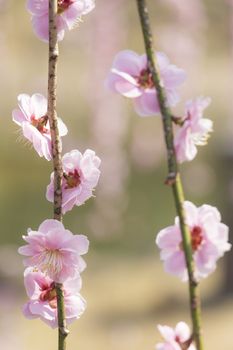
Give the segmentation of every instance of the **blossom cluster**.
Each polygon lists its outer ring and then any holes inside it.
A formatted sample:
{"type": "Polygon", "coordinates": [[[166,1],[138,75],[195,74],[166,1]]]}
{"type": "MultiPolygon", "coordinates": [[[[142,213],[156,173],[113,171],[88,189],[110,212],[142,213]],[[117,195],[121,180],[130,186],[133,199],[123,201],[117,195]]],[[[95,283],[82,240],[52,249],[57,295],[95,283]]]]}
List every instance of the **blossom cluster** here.
{"type": "MultiPolygon", "coordinates": [[[[231,249],[231,245],[228,241],[228,227],[221,222],[221,216],[217,208],[205,204],[199,207],[188,201],[184,201],[183,207],[189,234],[188,238],[194,261],[194,277],[197,282],[201,279],[206,277],[215,270],[218,259],[231,249]]],[[[161,101],[145,54],[141,55],[129,50],[123,50],[116,55],[105,85],[112,91],[130,99],[137,114],[142,117],[152,116],[160,114],[161,101]]],[[[184,115],[180,117],[170,115],[176,127],[176,132],[174,138],[174,149],[177,162],[181,163],[193,160],[197,154],[197,146],[201,146],[206,144],[210,134],[213,130],[213,121],[203,117],[204,111],[211,102],[210,98],[200,97],[186,101],[184,115]]],[[[167,272],[177,276],[183,281],[188,281],[187,261],[185,257],[183,241],[179,218],[175,217],[175,224],[160,231],[156,238],[156,243],[160,250],[160,257],[167,272]]],[[[166,104],[169,109],[177,104],[180,98],[177,89],[184,82],[186,75],[184,71],[172,64],[164,53],[155,52],[154,57],[159,73],[159,77],[166,99],[166,104]]],[[[174,330],[167,326],[158,326],[160,332],[164,339],[163,343],[157,344],[156,350],[195,350],[188,326],[183,322],[179,322],[174,330]]]]}
{"type": "MultiPolygon", "coordinates": [[[[95,0],[58,0],[58,10],[56,18],[56,22],[59,41],[63,40],[66,30],[70,30],[74,28],[81,20],[82,16],[87,14],[93,10],[95,6],[95,0]]],[[[31,15],[31,18],[33,29],[38,38],[45,42],[48,42],[49,36],[49,20],[48,16],[49,8],[49,0],[27,0],[27,9],[31,15]]]]}
{"type": "MultiPolygon", "coordinates": [[[[78,234],[75,235],[65,227],[61,222],[54,219],[45,219],[37,230],[28,229],[28,233],[22,237],[27,244],[19,248],[19,253],[25,256],[24,263],[25,267],[24,278],[25,288],[29,299],[23,308],[24,315],[30,319],[39,318],[54,329],[58,326],[57,287],[62,288],[64,299],[65,318],[68,324],[81,316],[87,304],[80,294],[82,283],[81,274],[87,265],[81,256],[88,252],[89,242],[86,236],[78,234]]],[[[72,209],[75,205],[80,206],[93,196],[93,192],[98,182],[100,174],[99,166],[101,162],[93,150],[87,149],[83,154],[76,149],[65,154],[62,159],[63,176],[62,181],[62,213],[64,214],[72,209]]],[[[18,97],[18,108],[14,109],[12,115],[13,121],[19,126],[23,136],[33,147],[39,156],[49,161],[53,158],[52,151],[52,141],[50,123],[47,111],[48,106],[47,99],[39,93],[31,95],[21,93],[18,97]]],[[[94,0],[58,0],[58,11],[56,17],[56,21],[58,33],[58,40],[62,40],[66,29],[72,29],[81,16],[90,12],[95,6],[94,0]]],[[[27,8],[31,15],[33,28],[37,36],[44,41],[48,41],[49,24],[49,0],[27,0],[27,8]]],[[[49,185],[47,186],[46,197],[49,202],[54,202],[54,175],[52,172],[49,185]]],[[[68,130],[62,119],[57,118],[59,137],[67,136],[68,130]]]]}
{"type": "Polygon", "coordinates": [[[22,237],[28,244],[19,248],[19,253],[26,256],[24,260],[24,264],[26,268],[24,275],[24,280],[25,286],[29,300],[24,306],[23,310],[24,314],[27,318],[40,318],[52,327],[57,327],[57,311],[56,288],[56,283],[63,283],[63,288],[65,300],[65,304],[66,318],[68,322],[78,318],[82,314],[85,309],[85,301],[79,293],[81,286],[81,280],[80,273],[85,269],[86,264],[81,255],[86,254],[88,250],[89,241],[84,235],[74,235],[68,230],[66,230],[62,223],[56,220],[48,219],[39,226],[38,231],[28,230],[28,234],[22,237]]]}
{"type": "MultiPolygon", "coordinates": [[[[106,82],[107,87],[112,91],[132,100],[135,111],[142,117],[157,115],[160,113],[160,108],[156,89],[153,82],[152,75],[149,69],[146,55],[140,55],[128,49],[117,54],[113,62],[112,67],[106,82]]],[[[204,110],[210,103],[210,98],[201,97],[187,101],[184,116],[180,118],[176,118],[179,129],[174,140],[177,159],[180,163],[193,160],[197,153],[197,146],[206,144],[209,134],[212,131],[213,125],[212,121],[203,117],[204,110]]],[[[161,82],[163,86],[167,99],[167,103],[169,107],[175,106],[180,100],[177,90],[180,85],[185,81],[186,75],[183,69],[181,69],[170,63],[169,59],[164,53],[156,52],[155,57],[160,73],[161,82]]]]}

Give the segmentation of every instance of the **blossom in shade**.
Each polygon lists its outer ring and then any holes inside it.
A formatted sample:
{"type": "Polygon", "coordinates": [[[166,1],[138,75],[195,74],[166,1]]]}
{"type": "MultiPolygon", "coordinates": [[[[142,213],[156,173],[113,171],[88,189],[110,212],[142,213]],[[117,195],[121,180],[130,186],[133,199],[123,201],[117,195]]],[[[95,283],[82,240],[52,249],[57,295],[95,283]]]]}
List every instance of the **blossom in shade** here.
{"type": "MultiPolygon", "coordinates": [[[[57,313],[57,302],[55,285],[54,281],[42,272],[32,268],[26,268],[24,275],[24,282],[29,301],[23,306],[23,312],[26,318],[30,319],[39,318],[54,329],[58,326],[57,313]]],[[[81,286],[81,278],[78,274],[75,278],[66,280],[63,285],[65,313],[66,321],[69,324],[80,317],[86,307],[86,302],[79,293],[81,286]]]]}
{"type": "MultiPolygon", "coordinates": [[[[193,252],[193,256],[195,264],[195,278],[199,280],[206,277],[215,270],[217,260],[224,255],[224,253],[230,250],[231,245],[228,241],[228,228],[225,224],[221,223],[221,217],[219,211],[214,207],[205,204],[199,207],[188,201],[184,201],[184,208],[186,216],[186,222],[189,228],[191,236],[191,243],[193,252]]],[[[164,266],[166,271],[181,278],[183,281],[187,281],[188,275],[185,260],[179,221],[178,217],[176,217],[174,226],[170,226],[160,231],[156,238],[156,245],[161,249],[160,256],[161,260],[164,261],[164,266]]]]}
{"type": "MultiPolygon", "coordinates": [[[[160,109],[156,90],[154,86],[151,73],[149,69],[146,55],[139,55],[131,50],[126,50],[118,53],[115,58],[109,75],[106,83],[109,89],[133,100],[133,104],[136,111],[140,116],[151,116],[160,113],[160,109]]],[[[177,93],[177,88],[185,79],[185,72],[181,69],[170,63],[166,55],[160,52],[156,52],[155,54],[160,73],[161,82],[165,90],[169,106],[174,106],[179,101],[179,97],[177,93]]]]}
{"type": "MultiPolygon", "coordinates": [[[[62,212],[65,213],[73,208],[74,205],[80,206],[88,199],[93,196],[93,191],[98,182],[100,174],[99,166],[101,161],[96,155],[94,151],[88,149],[82,154],[77,150],[73,150],[70,152],[65,154],[62,159],[63,170],[62,191],[62,212]]],[[[51,175],[51,181],[47,188],[46,196],[47,200],[53,202],[54,194],[54,172],[51,175]]]]}
{"type": "Polygon", "coordinates": [[[174,329],[168,326],[164,325],[165,326],[159,325],[158,324],[158,329],[164,339],[164,343],[159,343],[156,345],[156,349],[159,350],[194,350],[196,349],[194,345],[192,343],[191,337],[190,330],[187,324],[183,322],[179,322],[174,329]]]}
{"type": "Polygon", "coordinates": [[[67,278],[72,278],[85,269],[86,265],[81,256],[82,255],[87,253],[89,244],[88,239],[83,235],[73,235],[70,231],[65,229],[62,223],[54,219],[45,220],[39,227],[37,231],[28,230],[28,236],[23,236],[23,238],[28,244],[19,248],[19,253],[28,257],[24,258],[24,265],[38,268],[39,270],[43,272],[54,281],[60,283],[64,282],[67,278]]]}
{"type": "Polygon", "coordinates": [[[185,116],[181,119],[182,125],[178,131],[175,137],[174,141],[177,159],[179,163],[186,161],[190,161],[196,157],[197,151],[197,146],[201,146],[206,145],[209,135],[209,133],[213,131],[213,122],[209,119],[203,117],[203,111],[207,108],[212,99],[200,97],[195,100],[190,100],[186,103],[185,116]]]}
{"type": "MultiPolygon", "coordinates": [[[[24,94],[20,94],[18,97],[18,109],[14,109],[12,113],[13,121],[17,124],[21,126],[24,137],[30,141],[40,157],[44,157],[48,160],[52,159],[51,141],[51,137],[49,123],[47,113],[47,99],[42,95],[37,93],[31,96],[24,94]]],[[[67,128],[60,118],[58,118],[58,127],[60,136],[64,136],[68,133],[67,128]]]]}
{"type": "MultiPolygon", "coordinates": [[[[87,14],[94,9],[95,5],[95,0],[58,0],[58,10],[56,20],[58,36],[58,41],[63,40],[65,32],[65,30],[69,30],[73,29],[80,20],[81,16],[87,14]]],[[[27,0],[27,9],[31,15],[33,28],[36,35],[43,41],[47,42],[49,38],[48,19],[49,0],[27,0]]]]}

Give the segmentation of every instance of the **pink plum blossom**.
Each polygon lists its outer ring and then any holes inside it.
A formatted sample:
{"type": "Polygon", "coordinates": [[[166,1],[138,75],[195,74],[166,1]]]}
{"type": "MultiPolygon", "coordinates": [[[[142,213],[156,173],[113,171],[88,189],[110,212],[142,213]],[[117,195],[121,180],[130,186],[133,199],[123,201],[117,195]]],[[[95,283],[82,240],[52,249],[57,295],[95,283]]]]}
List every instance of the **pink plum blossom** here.
{"type": "Polygon", "coordinates": [[[168,326],[166,326],[158,325],[158,329],[165,341],[165,342],[156,344],[156,348],[158,350],[194,350],[196,349],[194,345],[192,344],[190,330],[187,324],[183,322],[179,322],[174,329],[168,326]]]}
{"type": "MultiPolygon", "coordinates": [[[[195,266],[195,276],[197,280],[199,280],[206,277],[215,270],[217,260],[224,255],[224,253],[230,250],[231,246],[228,242],[228,227],[221,222],[221,217],[219,211],[214,207],[205,204],[199,207],[188,201],[183,202],[186,215],[186,222],[190,230],[191,236],[191,241],[195,266]]],[[[156,238],[156,245],[161,249],[160,256],[161,260],[164,261],[164,267],[167,272],[178,276],[183,281],[187,281],[188,277],[183,248],[178,216],[176,217],[174,226],[170,226],[160,231],[156,238]]]]}
{"type": "MultiPolygon", "coordinates": [[[[39,318],[54,329],[58,326],[57,313],[57,302],[55,285],[54,281],[42,272],[32,268],[27,268],[24,273],[24,282],[29,301],[23,306],[23,312],[26,318],[30,319],[39,318]]],[[[86,302],[79,293],[81,286],[81,278],[79,274],[75,278],[66,280],[63,285],[65,310],[66,322],[69,324],[80,317],[86,308],[86,302]]]]}
{"type": "MultiPolygon", "coordinates": [[[[99,167],[101,161],[96,155],[94,151],[89,149],[84,152],[83,156],[78,150],[73,150],[70,152],[65,154],[62,159],[63,168],[62,197],[62,212],[65,213],[73,208],[74,205],[80,206],[88,199],[93,196],[93,189],[97,184],[99,179],[100,173],[99,167]]],[[[47,188],[46,196],[47,200],[53,202],[54,194],[54,172],[51,175],[51,181],[47,188]]]]}
{"type": "Polygon", "coordinates": [[[207,108],[212,99],[200,97],[195,100],[189,100],[186,104],[185,115],[182,119],[183,124],[176,134],[174,141],[177,159],[179,163],[186,161],[190,161],[196,157],[197,151],[197,146],[202,146],[206,144],[209,136],[209,133],[213,131],[213,122],[209,119],[203,117],[203,111],[207,108]]]}
{"type": "MultiPolygon", "coordinates": [[[[58,10],[56,22],[57,26],[58,36],[59,41],[63,40],[65,32],[65,30],[69,30],[73,29],[80,20],[81,16],[87,14],[94,9],[95,5],[95,0],[58,0],[58,10]]],[[[32,18],[32,23],[35,34],[43,41],[48,42],[49,36],[48,24],[48,20],[49,0],[27,0],[27,9],[30,13],[32,18]]]]}
{"type": "MultiPolygon", "coordinates": [[[[14,109],[12,113],[13,121],[20,126],[21,126],[24,137],[30,141],[40,157],[44,157],[48,160],[52,159],[51,141],[51,137],[49,123],[47,113],[47,99],[42,95],[37,93],[31,96],[24,94],[20,94],[18,97],[18,103],[19,109],[14,109]]],[[[66,127],[62,120],[58,118],[58,124],[59,132],[60,136],[65,136],[68,132],[66,127]]]]}
{"type": "MultiPolygon", "coordinates": [[[[106,83],[109,89],[133,100],[133,104],[136,111],[141,117],[154,115],[160,113],[160,109],[157,96],[157,93],[153,83],[152,76],[149,70],[146,55],[140,55],[130,50],[126,50],[118,53],[115,58],[109,75],[106,83]]],[[[179,97],[176,91],[177,87],[185,80],[185,72],[181,69],[170,63],[166,55],[160,52],[156,52],[155,54],[160,72],[161,80],[165,90],[169,106],[174,106],[179,101],[179,97]]]]}
{"type": "Polygon", "coordinates": [[[85,235],[73,235],[70,231],[65,229],[62,223],[53,219],[47,219],[39,227],[37,231],[28,230],[28,235],[22,237],[28,244],[19,248],[19,253],[28,257],[24,259],[24,266],[35,267],[49,276],[53,281],[61,283],[65,281],[68,278],[72,278],[85,269],[86,265],[81,256],[82,255],[87,253],[89,242],[85,235]]]}

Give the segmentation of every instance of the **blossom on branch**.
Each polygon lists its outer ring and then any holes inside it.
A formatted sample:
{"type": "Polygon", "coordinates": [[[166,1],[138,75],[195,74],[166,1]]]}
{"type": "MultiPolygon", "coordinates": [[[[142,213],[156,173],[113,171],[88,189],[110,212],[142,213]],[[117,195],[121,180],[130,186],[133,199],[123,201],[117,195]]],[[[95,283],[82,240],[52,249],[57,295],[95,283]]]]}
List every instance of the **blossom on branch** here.
{"type": "MultiPolygon", "coordinates": [[[[49,122],[47,114],[47,99],[42,95],[37,93],[31,96],[24,94],[20,94],[18,97],[18,103],[19,109],[14,109],[12,113],[13,121],[17,124],[21,126],[24,137],[30,141],[40,157],[44,157],[48,160],[52,160],[51,136],[50,131],[49,122]]],[[[60,136],[65,136],[68,132],[67,128],[60,118],[58,118],[58,127],[60,136]]]]}
{"type": "MultiPolygon", "coordinates": [[[[42,272],[32,268],[27,268],[24,273],[24,282],[29,301],[23,306],[23,312],[26,318],[30,319],[39,318],[53,328],[58,327],[57,310],[57,296],[54,281],[42,272]]],[[[64,302],[66,321],[69,324],[80,317],[85,310],[86,306],[86,302],[79,293],[81,286],[81,278],[79,274],[75,278],[66,280],[63,285],[64,302]]]]}
{"type": "Polygon", "coordinates": [[[62,223],[54,219],[50,219],[44,221],[39,227],[37,231],[28,230],[28,235],[22,237],[28,244],[19,248],[19,253],[28,257],[24,259],[24,266],[35,267],[44,273],[54,281],[56,282],[63,283],[68,278],[72,278],[76,276],[85,269],[86,265],[81,255],[86,254],[88,250],[89,242],[86,236],[82,235],[73,235],[70,231],[65,229],[62,223]]]}
{"type": "MultiPolygon", "coordinates": [[[[149,69],[146,55],[139,55],[131,50],[126,50],[118,53],[115,58],[109,75],[106,83],[109,89],[133,100],[133,104],[136,111],[141,117],[154,115],[161,113],[157,96],[157,92],[153,83],[152,75],[149,69]]],[[[160,73],[160,77],[166,94],[169,106],[174,106],[179,101],[179,97],[176,90],[177,90],[178,86],[182,84],[186,76],[184,70],[178,68],[170,63],[166,55],[161,52],[156,52],[155,55],[160,73]]]]}
{"type": "MultiPolygon", "coordinates": [[[[231,245],[228,241],[228,228],[225,224],[221,223],[221,217],[219,211],[214,207],[205,204],[200,207],[196,207],[193,203],[185,200],[184,205],[186,217],[186,222],[189,229],[194,261],[195,263],[195,278],[199,280],[206,277],[215,270],[217,260],[224,255],[224,253],[230,250],[231,245]]],[[[160,256],[161,260],[164,261],[164,267],[167,272],[178,276],[183,281],[187,281],[188,277],[181,234],[178,216],[176,217],[174,226],[170,226],[160,231],[156,238],[156,245],[161,249],[160,256]]]]}
{"type": "MultiPolygon", "coordinates": [[[[60,41],[64,39],[65,30],[70,30],[74,28],[81,20],[81,16],[87,14],[94,9],[95,5],[95,0],[58,0],[58,10],[56,20],[58,35],[58,40],[60,41]]],[[[48,26],[49,22],[48,18],[49,14],[49,0],[27,0],[27,9],[30,13],[32,18],[32,23],[35,34],[43,41],[48,42],[49,36],[49,30],[48,26]]]]}
{"type": "MultiPolygon", "coordinates": [[[[99,168],[101,161],[96,155],[94,151],[89,149],[84,152],[83,156],[78,150],[73,150],[70,152],[65,154],[62,159],[63,170],[62,189],[62,210],[63,214],[72,209],[74,205],[81,206],[85,201],[93,196],[93,191],[97,184],[99,179],[100,173],[99,168]]],[[[54,192],[54,172],[51,175],[51,181],[47,188],[46,196],[47,200],[53,202],[54,192]]]]}
{"type": "Polygon", "coordinates": [[[196,349],[192,342],[190,331],[190,330],[187,324],[183,322],[179,322],[174,329],[168,326],[164,325],[165,326],[159,325],[158,324],[158,329],[165,341],[165,342],[156,344],[156,348],[158,350],[194,350],[196,349]]]}
{"type": "Polygon", "coordinates": [[[212,99],[200,97],[195,100],[189,100],[186,104],[185,116],[181,120],[182,125],[175,136],[174,141],[177,159],[179,163],[186,161],[190,161],[194,159],[197,153],[197,146],[201,146],[206,145],[207,141],[209,137],[209,133],[213,131],[213,122],[209,119],[203,117],[203,112],[209,105],[212,99]]]}

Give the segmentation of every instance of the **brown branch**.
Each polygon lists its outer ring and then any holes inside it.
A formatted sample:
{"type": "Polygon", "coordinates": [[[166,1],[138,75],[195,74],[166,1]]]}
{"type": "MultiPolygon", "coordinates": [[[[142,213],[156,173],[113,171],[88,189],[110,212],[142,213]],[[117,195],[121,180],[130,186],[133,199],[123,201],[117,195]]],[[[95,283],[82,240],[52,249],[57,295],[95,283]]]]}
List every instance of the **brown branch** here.
{"type": "MultiPolygon", "coordinates": [[[[54,219],[62,222],[62,180],[63,172],[61,158],[61,139],[59,135],[57,114],[56,111],[56,99],[57,77],[57,67],[59,51],[58,50],[57,29],[56,25],[57,7],[57,0],[49,0],[49,55],[48,78],[48,110],[47,112],[49,120],[51,136],[54,177],[54,219]]],[[[56,282],[58,327],[58,350],[66,350],[66,338],[68,334],[68,330],[66,328],[64,305],[64,297],[62,284],[56,282]]]]}

